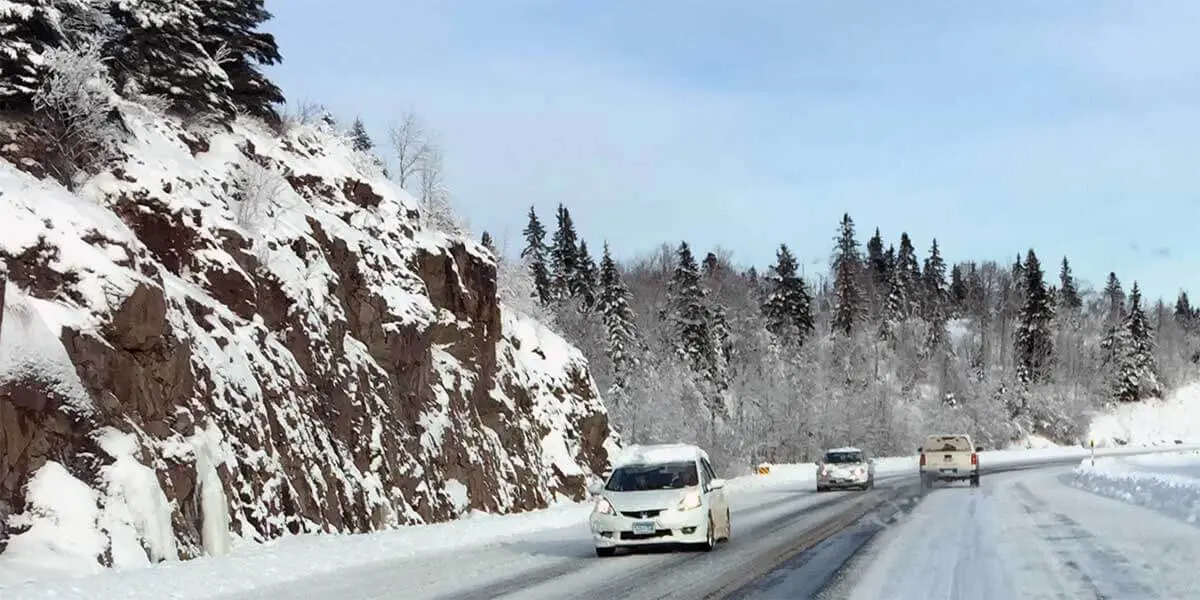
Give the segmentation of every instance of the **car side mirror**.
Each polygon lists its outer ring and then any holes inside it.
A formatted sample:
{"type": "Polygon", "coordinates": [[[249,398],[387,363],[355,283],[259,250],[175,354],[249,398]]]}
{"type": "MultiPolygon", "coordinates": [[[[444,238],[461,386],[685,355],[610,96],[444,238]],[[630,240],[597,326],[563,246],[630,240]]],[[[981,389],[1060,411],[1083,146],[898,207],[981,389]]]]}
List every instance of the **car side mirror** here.
{"type": "Polygon", "coordinates": [[[918,453],[922,453],[923,452],[923,448],[922,447],[918,447],[917,450],[918,453]]]}
{"type": "Polygon", "coordinates": [[[596,482],[592,482],[588,484],[587,489],[588,493],[592,496],[599,496],[602,492],[603,488],[603,484],[596,482]]]}
{"type": "Polygon", "coordinates": [[[984,448],[981,446],[977,446],[975,449],[976,452],[980,452],[984,451],[984,448]]]}
{"type": "Polygon", "coordinates": [[[719,479],[714,479],[709,482],[709,489],[714,491],[725,488],[726,480],[717,478],[719,479]]]}

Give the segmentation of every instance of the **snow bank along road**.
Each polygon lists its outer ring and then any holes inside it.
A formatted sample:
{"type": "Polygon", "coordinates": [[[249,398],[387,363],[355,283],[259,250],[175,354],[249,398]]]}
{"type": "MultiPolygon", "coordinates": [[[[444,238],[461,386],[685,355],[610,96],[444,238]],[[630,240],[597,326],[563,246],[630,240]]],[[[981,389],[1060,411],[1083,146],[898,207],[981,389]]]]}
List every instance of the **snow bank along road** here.
{"type": "MultiPolygon", "coordinates": [[[[865,591],[854,598],[1003,598],[970,593],[977,577],[1003,575],[986,569],[996,540],[1013,522],[1020,532],[1009,551],[1026,568],[1059,574],[1086,573],[1097,586],[1108,585],[1101,575],[1119,572],[1098,561],[1120,554],[1088,553],[1084,548],[1108,548],[1089,517],[1067,511],[1070,506],[1108,505],[1105,519],[1114,520],[1114,510],[1143,510],[1066,487],[1055,478],[1045,480],[1060,488],[1056,496],[1043,496],[1042,474],[1055,465],[1076,466],[1085,453],[1079,448],[1039,451],[989,452],[980,457],[984,474],[982,488],[939,489],[923,493],[916,475],[915,459],[888,459],[878,467],[876,490],[815,494],[810,465],[784,468],[796,474],[737,480],[731,490],[733,539],[709,553],[648,550],[601,559],[594,556],[582,507],[574,507],[551,520],[558,525],[499,537],[489,529],[523,520],[523,516],[463,521],[445,528],[397,532],[412,548],[396,555],[384,548],[391,532],[369,536],[307,536],[253,553],[69,580],[61,579],[0,587],[4,600],[108,598],[135,600],[337,600],[372,599],[478,600],[499,598],[554,599],[846,598],[859,583],[865,591]],[[870,594],[871,581],[906,581],[913,595],[870,594]],[[1021,555],[1028,539],[1038,541],[1046,559],[1021,555]],[[914,523],[945,513],[948,517],[935,532],[914,523]],[[945,585],[946,594],[920,587],[931,582],[945,585]],[[928,564],[904,563],[924,557],[928,564]]],[[[1165,448],[1118,451],[1122,454],[1162,452],[1165,448]]],[[[1117,597],[1050,594],[1047,598],[1117,597]]],[[[1165,589],[1144,583],[1133,591],[1165,589]]]]}

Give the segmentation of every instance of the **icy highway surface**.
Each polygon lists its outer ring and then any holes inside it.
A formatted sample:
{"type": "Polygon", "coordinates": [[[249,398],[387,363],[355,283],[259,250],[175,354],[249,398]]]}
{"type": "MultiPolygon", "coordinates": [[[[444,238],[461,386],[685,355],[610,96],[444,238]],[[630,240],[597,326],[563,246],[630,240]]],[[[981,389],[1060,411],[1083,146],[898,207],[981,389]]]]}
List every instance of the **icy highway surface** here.
{"type": "Polygon", "coordinates": [[[932,491],[902,524],[886,532],[848,566],[846,580],[827,592],[824,598],[919,600],[971,599],[976,600],[1076,600],[1081,599],[1136,600],[1200,598],[1200,529],[1162,514],[1070,487],[1064,483],[1071,469],[1058,468],[996,475],[984,479],[981,489],[945,489],[932,491]]]}
{"type": "MultiPolygon", "coordinates": [[[[1143,508],[1120,498],[1124,479],[1096,479],[1113,498],[1072,486],[1084,451],[1066,450],[985,453],[981,488],[958,485],[922,491],[913,459],[896,459],[878,472],[875,490],[816,494],[808,466],[780,466],[792,474],[734,480],[729,491],[734,537],[712,552],[648,550],[597,559],[586,524],[586,506],[573,506],[543,514],[488,518],[360,536],[301,536],[222,557],[73,579],[59,578],[8,584],[0,578],[0,599],[14,600],[119,598],[125,600],[302,600],[681,599],[896,600],[1149,599],[1177,600],[1200,597],[1200,528],[1155,508],[1143,508]]],[[[1111,462],[1142,470],[1178,474],[1200,472],[1200,455],[1182,455],[1169,460],[1121,458],[1111,462]]],[[[1175,480],[1174,487],[1161,486],[1161,494],[1191,493],[1175,480]]]]}
{"type": "Polygon", "coordinates": [[[743,600],[764,599],[1018,600],[1024,598],[1081,599],[1179,599],[1197,596],[1200,580],[1190,566],[1200,563],[1200,530],[1158,514],[1069,487],[1064,479],[1079,462],[1077,457],[1006,463],[988,468],[980,489],[959,485],[922,491],[913,472],[881,476],[874,491],[815,493],[809,482],[790,487],[738,491],[732,494],[734,537],[711,553],[680,551],[643,551],[599,560],[592,552],[585,523],[447,556],[435,556],[344,574],[339,578],[298,582],[231,596],[227,600],[274,600],[279,598],[489,600],[493,599],[560,600],[565,598],[629,600],[727,598],[743,600]]]}

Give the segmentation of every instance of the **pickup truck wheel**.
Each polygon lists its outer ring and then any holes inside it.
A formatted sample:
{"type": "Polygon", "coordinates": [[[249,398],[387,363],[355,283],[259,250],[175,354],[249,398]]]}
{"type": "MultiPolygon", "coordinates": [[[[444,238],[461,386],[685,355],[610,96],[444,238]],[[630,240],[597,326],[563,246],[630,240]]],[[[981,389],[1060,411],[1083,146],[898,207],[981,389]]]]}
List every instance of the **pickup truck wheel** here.
{"type": "Polygon", "coordinates": [[[973,475],[970,480],[970,487],[980,487],[980,475],[973,475]]]}
{"type": "Polygon", "coordinates": [[[610,557],[614,555],[616,551],[616,547],[596,547],[595,550],[597,557],[610,557]]]}
{"type": "Polygon", "coordinates": [[[933,478],[928,476],[922,476],[922,487],[925,489],[933,489],[933,478]]]}

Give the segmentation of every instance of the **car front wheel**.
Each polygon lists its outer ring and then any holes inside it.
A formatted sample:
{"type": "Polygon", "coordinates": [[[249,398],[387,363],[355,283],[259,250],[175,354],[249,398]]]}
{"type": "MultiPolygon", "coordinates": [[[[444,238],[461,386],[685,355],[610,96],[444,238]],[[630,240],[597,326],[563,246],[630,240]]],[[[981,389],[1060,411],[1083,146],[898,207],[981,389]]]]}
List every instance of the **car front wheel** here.
{"type": "Polygon", "coordinates": [[[616,547],[596,547],[595,550],[597,557],[610,557],[614,555],[616,551],[616,547]]]}
{"type": "Polygon", "coordinates": [[[708,515],[708,521],[705,541],[697,545],[697,549],[704,552],[710,552],[716,547],[716,539],[715,528],[711,513],[708,515]]]}

